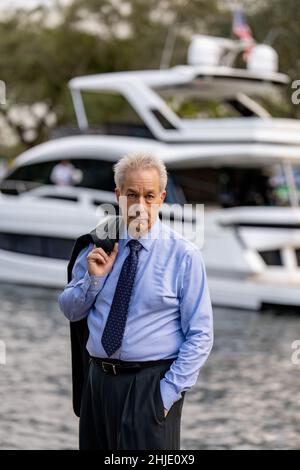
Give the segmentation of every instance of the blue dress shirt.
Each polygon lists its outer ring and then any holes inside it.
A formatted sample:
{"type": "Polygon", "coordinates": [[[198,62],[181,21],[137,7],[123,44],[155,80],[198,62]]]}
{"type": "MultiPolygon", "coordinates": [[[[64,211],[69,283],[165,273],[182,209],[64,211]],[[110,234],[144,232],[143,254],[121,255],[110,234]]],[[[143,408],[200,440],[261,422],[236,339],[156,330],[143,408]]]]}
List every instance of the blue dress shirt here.
{"type": "MultiPolygon", "coordinates": [[[[199,373],[211,350],[213,341],[213,325],[212,310],[204,263],[200,250],[192,243],[164,224],[157,218],[146,237],[138,238],[143,247],[139,256],[139,261],[132,293],[122,345],[111,357],[127,361],[143,361],[175,358],[159,385],[165,409],[169,410],[173,403],[181,398],[181,392],[189,389],[196,383],[199,373]]],[[[102,334],[108,317],[117,282],[123,263],[129,252],[128,242],[131,238],[125,227],[124,239],[120,239],[117,257],[110,273],[104,276],[90,276],[87,269],[87,255],[93,248],[92,243],[80,252],[73,269],[73,279],[59,296],[59,306],[70,322],[79,320],[87,316],[89,335],[87,349],[90,355],[103,358],[108,357],[101,343],[102,334]]]]}

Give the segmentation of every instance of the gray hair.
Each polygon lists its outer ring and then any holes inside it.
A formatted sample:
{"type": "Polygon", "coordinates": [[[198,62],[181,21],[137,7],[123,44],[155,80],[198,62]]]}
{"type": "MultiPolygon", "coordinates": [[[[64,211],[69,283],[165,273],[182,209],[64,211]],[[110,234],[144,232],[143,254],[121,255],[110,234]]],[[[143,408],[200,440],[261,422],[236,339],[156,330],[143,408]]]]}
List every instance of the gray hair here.
{"type": "Polygon", "coordinates": [[[114,166],[114,177],[116,186],[122,188],[125,180],[126,174],[128,172],[139,169],[148,169],[153,168],[157,170],[159,175],[160,181],[160,191],[164,191],[166,189],[168,176],[166,167],[164,163],[160,158],[155,155],[150,154],[146,153],[134,153],[123,156],[114,166]]]}

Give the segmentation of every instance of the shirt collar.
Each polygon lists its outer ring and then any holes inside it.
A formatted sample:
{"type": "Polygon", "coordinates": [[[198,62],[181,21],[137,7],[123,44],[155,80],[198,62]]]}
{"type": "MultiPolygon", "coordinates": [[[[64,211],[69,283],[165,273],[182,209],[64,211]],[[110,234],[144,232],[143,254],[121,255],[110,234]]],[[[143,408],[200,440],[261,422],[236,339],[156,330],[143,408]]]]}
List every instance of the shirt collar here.
{"type": "MultiPolygon", "coordinates": [[[[144,235],[140,237],[136,238],[148,252],[151,248],[154,242],[157,238],[161,238],[159,236],[161,232],[162,226],[162,225],[158,215],[156,220],[149,231],[144,235]]],[[[128,232],[127,228],[124,223],[124,225],[122,231],[121,230],[122,237],[121,239],[124,244],[125,247],[132,238],[128,232]]]]}

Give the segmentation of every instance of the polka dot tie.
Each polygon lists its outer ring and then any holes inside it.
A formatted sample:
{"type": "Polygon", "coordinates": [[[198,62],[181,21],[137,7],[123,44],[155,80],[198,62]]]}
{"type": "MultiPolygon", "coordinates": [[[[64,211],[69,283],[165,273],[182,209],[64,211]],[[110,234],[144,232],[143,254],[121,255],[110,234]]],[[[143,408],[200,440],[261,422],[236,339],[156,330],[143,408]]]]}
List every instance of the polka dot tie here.
{"type": "Polygon", "coordinates": [[[102,336],[101,341],[104,349],[109,357],[120,348],[124,333],[127,317],[128,309],[136,272],[138,264],[139,252],[142,247],[139,241],[133,239],[128,242],[130,253],[124,261],[117,284],[114,296],[108,317],[102,336]]]}

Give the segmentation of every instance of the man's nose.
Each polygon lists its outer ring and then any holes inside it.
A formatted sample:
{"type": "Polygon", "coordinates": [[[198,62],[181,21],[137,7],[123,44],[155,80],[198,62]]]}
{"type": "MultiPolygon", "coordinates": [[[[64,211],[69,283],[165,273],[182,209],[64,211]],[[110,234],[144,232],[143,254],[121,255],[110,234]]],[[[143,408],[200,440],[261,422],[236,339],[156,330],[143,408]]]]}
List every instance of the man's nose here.
{"type": "Polygon", "coordinates": [[[147,211],[147,207],[145,201],[142,199],[144,198],[139,198],[139,201],[130,208],[130,212],[132,212],[132,216],[134,211],[134,216],[137,217],[143,216],[147,211]]]}
{"type": "Polygon", "coordinates": [[[144,196],[140,196],[139,195],[137,204],[143,206],[141,207],[146,207],[146,202],[144,196]]]}

